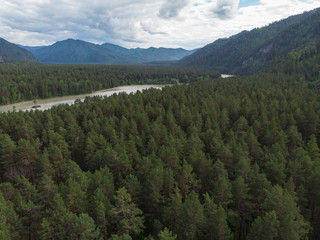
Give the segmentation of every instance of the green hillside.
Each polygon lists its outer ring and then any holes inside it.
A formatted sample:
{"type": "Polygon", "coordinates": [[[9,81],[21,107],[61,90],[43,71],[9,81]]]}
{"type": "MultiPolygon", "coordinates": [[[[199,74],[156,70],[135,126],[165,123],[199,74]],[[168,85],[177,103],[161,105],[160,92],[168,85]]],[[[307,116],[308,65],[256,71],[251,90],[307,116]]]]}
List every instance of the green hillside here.
{"type": "Polygon", "coordinates": [[[0,38],[0,64],[3,63],[18,63],[23,64],[33,62],[37,62],[37,60],[34,55],[30,52],[22,48],[15,44],[9,42],[4,39],[0,38]]]}
{"type": "Polygon", "coordinates": [[[287,57],[283,58],[276,59],[273,64],[273,72],[283,73],[289,75],[297,75],[300,79],[300,80],[315,84],[318,87],[320,79],[320,42],[315,43],[317,44],[313,44],[307,47],[302,50],[290,52],[287,57]]]}
{"type": "Polygon", "coordinates": [[[233,74],[253,74],[271,68],[273,60],[278,57],[285,56],[291,51],[301,49],[315,42],[320,36],[320,9],[315,10],[291,17],[264,27],[242,32],[227,39],[220,39],[208,45],[194,53],[182,59],[179,64],[186,66],[198,67],[215,69],[221,72],[233,74]]]}

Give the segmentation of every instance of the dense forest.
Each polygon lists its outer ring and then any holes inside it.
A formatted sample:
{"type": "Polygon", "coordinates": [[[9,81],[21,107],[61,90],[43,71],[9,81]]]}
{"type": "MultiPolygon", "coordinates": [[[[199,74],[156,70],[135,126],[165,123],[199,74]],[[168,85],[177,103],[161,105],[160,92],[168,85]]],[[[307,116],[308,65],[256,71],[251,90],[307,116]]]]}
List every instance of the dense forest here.
{"type": "MultiPolygon", "coordinates": [[[[256,72],[261,70],[259,61],[264,58],[267,71],[254,76],[219,79],[220,74],[214,71],[168,66],[42,65],[20,66],[5,64],[0,65],[0,105],[26,100],[85,93],[121,85],[165,83],[189,83],[130,94],[120,93],[107,98],[100,97],[86,98],[84,102],[77,101],[72,106],[60,105],[46,111],[12,112],[0,114],[0,239],[18,240],[23,239],[94,239],[129,240],[134,239],[157,240],[204,239],[223,240],[320,239],[320,96],[318,91],[320,78],[320,44],[313,41],[319,29],[314,29],[320,15],[319,10],[293,17],[264,28],[242,33],[228,39],[222,39],[209,46],[210,51],[231,45],[235,48],[227,48],[238,54],[244,49],[240,44],[253,49],[245,55],[253,57],[247,68],[237,69],[242,73],[256,72]],[[295,49],[286,56],[285,51],[295,49]],[[284,42],[288,45],[285,49],[281,47],[284,42]],[[236,38],[238,45],[231,44],[236,38]]],[[[245,61],[230,54],[233,61],[245,61]]],[[[210,57],[202,59],[210,64],[210,57]]]]}
{"type": "Polygon", "coordinates": [[[282,239],[320,239],[320,233],[320,154],[320,97],[316,89],[307,89],[295,76],[268,73],[244,78],[210,79],[188,84],[164,88],[160,90],[152,89],[128,95],[124,93],[107,98],[88,98],[83,102],[71,106],[61,105],[46,111],[12,112],[0,115],[0,239],[162,239],[282,239]]]}
{"type": "Polygon", "coordinates": [[[118,66],[96,65],[48,65],[26,66],[19,66],[4,64],[0,65],[0,104],[5,104],[32,99],[88,93],[99,90],[115,87],[120,85],[143,84],[187,83],[200,80],[207,77],[216,77],[221,76],[217,71],[207,71],[167,66],[163,67],[139,66],[118,66]]]}
{"type": "Polygon", "coordinates": [[[279,58],[274,61],[273,66],[273,72],[283,73],[290,75],[295,75],[302,81],[308,83],[311,88],[315,86],[318,88],[320,79],[320,43],[319,41],[299,51],[292,51],[289,55],[284,58],[279,58]]]}

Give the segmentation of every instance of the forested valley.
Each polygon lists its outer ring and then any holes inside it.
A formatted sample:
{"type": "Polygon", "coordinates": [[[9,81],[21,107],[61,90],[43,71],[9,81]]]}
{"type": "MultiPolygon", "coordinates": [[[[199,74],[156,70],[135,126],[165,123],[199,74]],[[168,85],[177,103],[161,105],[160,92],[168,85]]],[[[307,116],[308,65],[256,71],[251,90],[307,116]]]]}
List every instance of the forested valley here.
{"type": "Polygon", "coordinates": [[[221,76],[218,72],[211,70],[202,70],[180,67],[165,66],[161,67],[153,66],[118,66],[96,65],[45,65],[19,66],[11,64],[0,64],[0,104],[5,104],[34,99],[89,93],[95,91],[114,87],[122,85],[141,84],[166,84],[187,83],[197,81],[205,78],[212,77],[210,78],[221,76]]]}
{"type": "Polygon", "coordinates": [[[228,79],[209,78],[188,84],[149,90],[128,95],[124,93],[105,98],[88,98],[82,103],[77,103],[71,106],[61,105],[46,111],[14,112],[0,114],[0,239],[167,239],[320,239],[320,233],[320,154],[319,146],[320,138],[320,97],[316,89],[306,86],[297,76],[280,73],[263,73],[249,77],[235,77],[228,79]]]}
{"type": "Polygon", "coordinates": [[[18,1],[2,0],[0,8],[1,35],[18,45],[0,38],[0,105],[6,109],[0,115],[0,240],[320,240],[320,7],[320,0],[274,1],[202,1],[198,3],[189,1],[32,1],[18,1]],[[108,89],[127,85],[146,85],[147,89],[128,94],[122,91],[124,87],[113,89],[119,93],[109,96],[83,97],[96,91],[112,94],[108,89]],[[302,13],[279,21],[274,21],[294,13],[302,13]],[[52,97],[64,97],[53,104],[52,97]],[[45,110],[42,101],[48,103],[50,110],[45,110]],[[18,101],[24,111],[17,111],[18,101]]]}

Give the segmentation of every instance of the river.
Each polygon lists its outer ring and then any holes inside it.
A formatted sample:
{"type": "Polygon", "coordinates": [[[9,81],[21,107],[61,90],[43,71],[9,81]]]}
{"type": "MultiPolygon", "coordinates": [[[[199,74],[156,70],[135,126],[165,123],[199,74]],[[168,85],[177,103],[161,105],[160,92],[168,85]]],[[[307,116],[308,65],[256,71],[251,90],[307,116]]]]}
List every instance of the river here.
{"type": "Polygon", "coordinates": [[[234,77],[234,75],[226,74],[221,74],[222,79],[223,78],[227,78],[234,77]]]}
{"type": "Polygon", "coordinates": [[[21,111],[19,110],[26,111],[34,110],[36,109],[31,107],[38,105],[38,110],[46,110],[52,107],[57,105],[64,104],[72,105],[76,99],[80,99],[82,102],[86,97],[101,96],[110,96],[115,93],[125,92],[128,94],[132,93],[136,93],[137,91],[141,91],[146,89],[153,88],[161,89],[163,87],[168,85],[130,85],[128,86],[122,86],[103,90],[94,92],[89,94],[75,95],[58,97],[43,99],[37,99],[36,102],[32,101],[28,101],[20,102],[12,104],[0,106],[0,113],[12,111],[15,109],[15,111],[21,111]]]}
{"type": "MultiPolygon", "coordinates": [[[[75,95],[66,96],[49,98],[45,99],[37,99],[36,102],[32,101],[27,101],[6,105],[0,105],[0,113],[12,111],[15,109],[15,111],[28,111],[37,109],[42,111],[49,109],[54,106],[62,104],[66,104],[70,105],[74,104],[75,100],[79,98],[82,102],[86,97],[101,96],[110,96],[115,93],[125,92],[128,94],[133,93],[147,89],[151,88],[155,88],[160,89],[166,85],[130,85],[126,86],[122,86],[116,87],[94,92],[89,94],[75,95]],[[31,108],[36,105],[40,107],[35,108],[31,108]]],[[[233,77],[233,75],[226,74],[222,74],[221,77],[224,78],[233,77]]]]}

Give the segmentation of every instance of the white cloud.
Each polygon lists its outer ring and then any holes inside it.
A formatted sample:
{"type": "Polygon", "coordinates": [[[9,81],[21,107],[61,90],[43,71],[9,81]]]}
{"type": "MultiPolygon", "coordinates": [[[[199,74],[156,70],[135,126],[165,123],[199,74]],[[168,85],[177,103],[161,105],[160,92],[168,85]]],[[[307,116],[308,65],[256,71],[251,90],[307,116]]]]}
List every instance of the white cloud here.
{"type": "Polygon", "coordinates": [[[225,19],[229,19],[235,16],[237,12],[240,0],[217,0],[215,5],[212,10],[212,11],[216,17],[217,17],[224,20],[225,19]]]}
{"type": "Polygon", "coordinates": [[[172,18],[177,17],[179,13],[183,8],[187,6],[188,2],[188,0],[166,0],[164,4],[162,6],[159,12],[159,17],[164,18],[172,18]]]}
{"type": "Polygon", "coordinates": [[[42,45],[51,44],[59,40],[70,38],[80,39],[97,43],[111,42],[126,47],[148,47],[152,46],[159,47],[182,47],[190,49],[203,46],[219,38],[230,36],[244,30],[248,30],[282,19],[291,15],[300,13],[320,6],[320,0],[260,0],[260,5],[245,7],[238,9],[239,0],[153,0],[123,0],[119,1],[109,0],[1,0],[0,11],[0,36],[12,42],[27,45],[42,45]]]}

